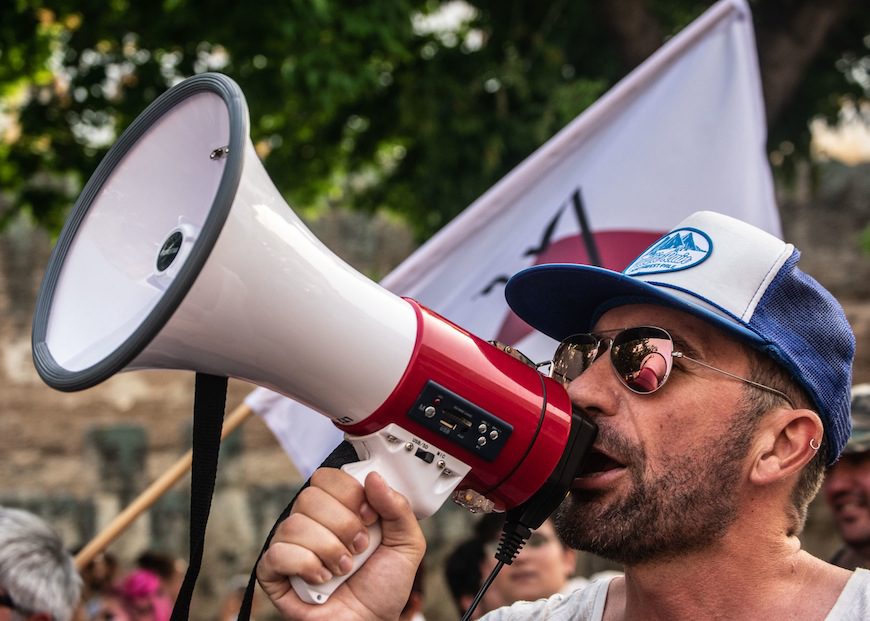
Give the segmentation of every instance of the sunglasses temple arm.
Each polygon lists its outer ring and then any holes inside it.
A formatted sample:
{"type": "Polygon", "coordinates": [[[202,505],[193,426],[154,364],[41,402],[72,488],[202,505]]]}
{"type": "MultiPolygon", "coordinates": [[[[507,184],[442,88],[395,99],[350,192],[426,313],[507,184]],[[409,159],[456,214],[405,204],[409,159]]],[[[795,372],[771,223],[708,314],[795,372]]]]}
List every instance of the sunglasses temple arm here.
{"type": "Polygon", "coordinates": [[[681,358],[685,359],[709,369],[720,373],[758,388],[777,395],[783,399],[793,408],[796,407],[789,397],[780,391],[748,379],[739,376],[718,368],[696,359],[687,356],[681,352],[676,351],[671,353],[674,358],[681,358]]]}

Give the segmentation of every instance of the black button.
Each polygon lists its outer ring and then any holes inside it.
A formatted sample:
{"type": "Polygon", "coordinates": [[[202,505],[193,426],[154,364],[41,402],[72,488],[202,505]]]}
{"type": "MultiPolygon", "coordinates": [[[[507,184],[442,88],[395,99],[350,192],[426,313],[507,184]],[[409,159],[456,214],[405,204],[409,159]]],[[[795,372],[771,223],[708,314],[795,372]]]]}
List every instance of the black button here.
{"type": "Polygon", "coordinates": [[[434,454],[430,452],[426,451],[422,449],[417,449],[415,456],[421,459],[427,463],[432,463],[434,459],[434,454]]]}

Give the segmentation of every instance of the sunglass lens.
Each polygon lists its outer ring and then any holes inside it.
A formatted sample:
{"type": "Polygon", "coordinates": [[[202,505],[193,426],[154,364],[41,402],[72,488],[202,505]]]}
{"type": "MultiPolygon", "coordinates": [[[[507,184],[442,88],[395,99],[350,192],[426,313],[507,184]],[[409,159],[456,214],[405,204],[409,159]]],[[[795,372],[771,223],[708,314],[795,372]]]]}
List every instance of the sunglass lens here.
{"type": "Polygon", "coordinates": [[[583,372],[596,358],[598,347],[598,340],[590,334],[578,334],[568,337],[559,344],[554,355],[551,371],[551,376],[565,384],[569,383],[583,372]]]}
{"type": "Polygon", "coordinates": [[[643,394],[649,394],[659,389],[667,379],[672,367],[673,342],[667,332],[659,328],[651,327],[639,327],[625,330],[615,338],[611,347],[611,359],[615,370],[623,383],[632,391],[643,394]]]}

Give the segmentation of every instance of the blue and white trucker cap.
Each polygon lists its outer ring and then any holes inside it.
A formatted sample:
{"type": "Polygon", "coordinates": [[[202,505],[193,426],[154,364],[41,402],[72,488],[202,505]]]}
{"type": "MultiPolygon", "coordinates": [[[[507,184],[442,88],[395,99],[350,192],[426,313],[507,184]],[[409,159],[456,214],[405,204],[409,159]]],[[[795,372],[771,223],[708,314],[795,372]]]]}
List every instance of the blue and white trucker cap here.
{"type": "Polygon", "coordinates": [[[669,306],[699,317],[765,353],[786,369],[811,397],[822,420],[829,443],[828,464],[835,462],[850,436],[850,408],[851,372],[856,339],[840,305],[829,292],[797,267],[800,254],[794,246],[737,219],[707,210],[691,215],[634,260],[622,273],[597,267],[572,264],[551,264],[534,266],[518,272],[506,283],[505,296],[515,314],[533,327],[556,340],[591,329],[600,316],[613,307],[649,303],[669,306]]]}

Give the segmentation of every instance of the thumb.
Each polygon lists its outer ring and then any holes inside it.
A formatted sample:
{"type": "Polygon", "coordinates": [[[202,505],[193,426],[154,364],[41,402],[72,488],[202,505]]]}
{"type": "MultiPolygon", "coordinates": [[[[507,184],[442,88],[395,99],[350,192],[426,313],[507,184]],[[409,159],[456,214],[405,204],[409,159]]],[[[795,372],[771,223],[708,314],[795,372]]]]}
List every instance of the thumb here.
{"type": "Polygon", "coordinates": [[[426,545],[419,523],[407,499],[388,485],[381,475],[375,472],[370,472],[365,479],[365,490],[367,500],[371,507],[381,518],[382,538],[383,545],[404,548],[403,553],[410,555],[418,555],[421,559],[426,545]]]}

